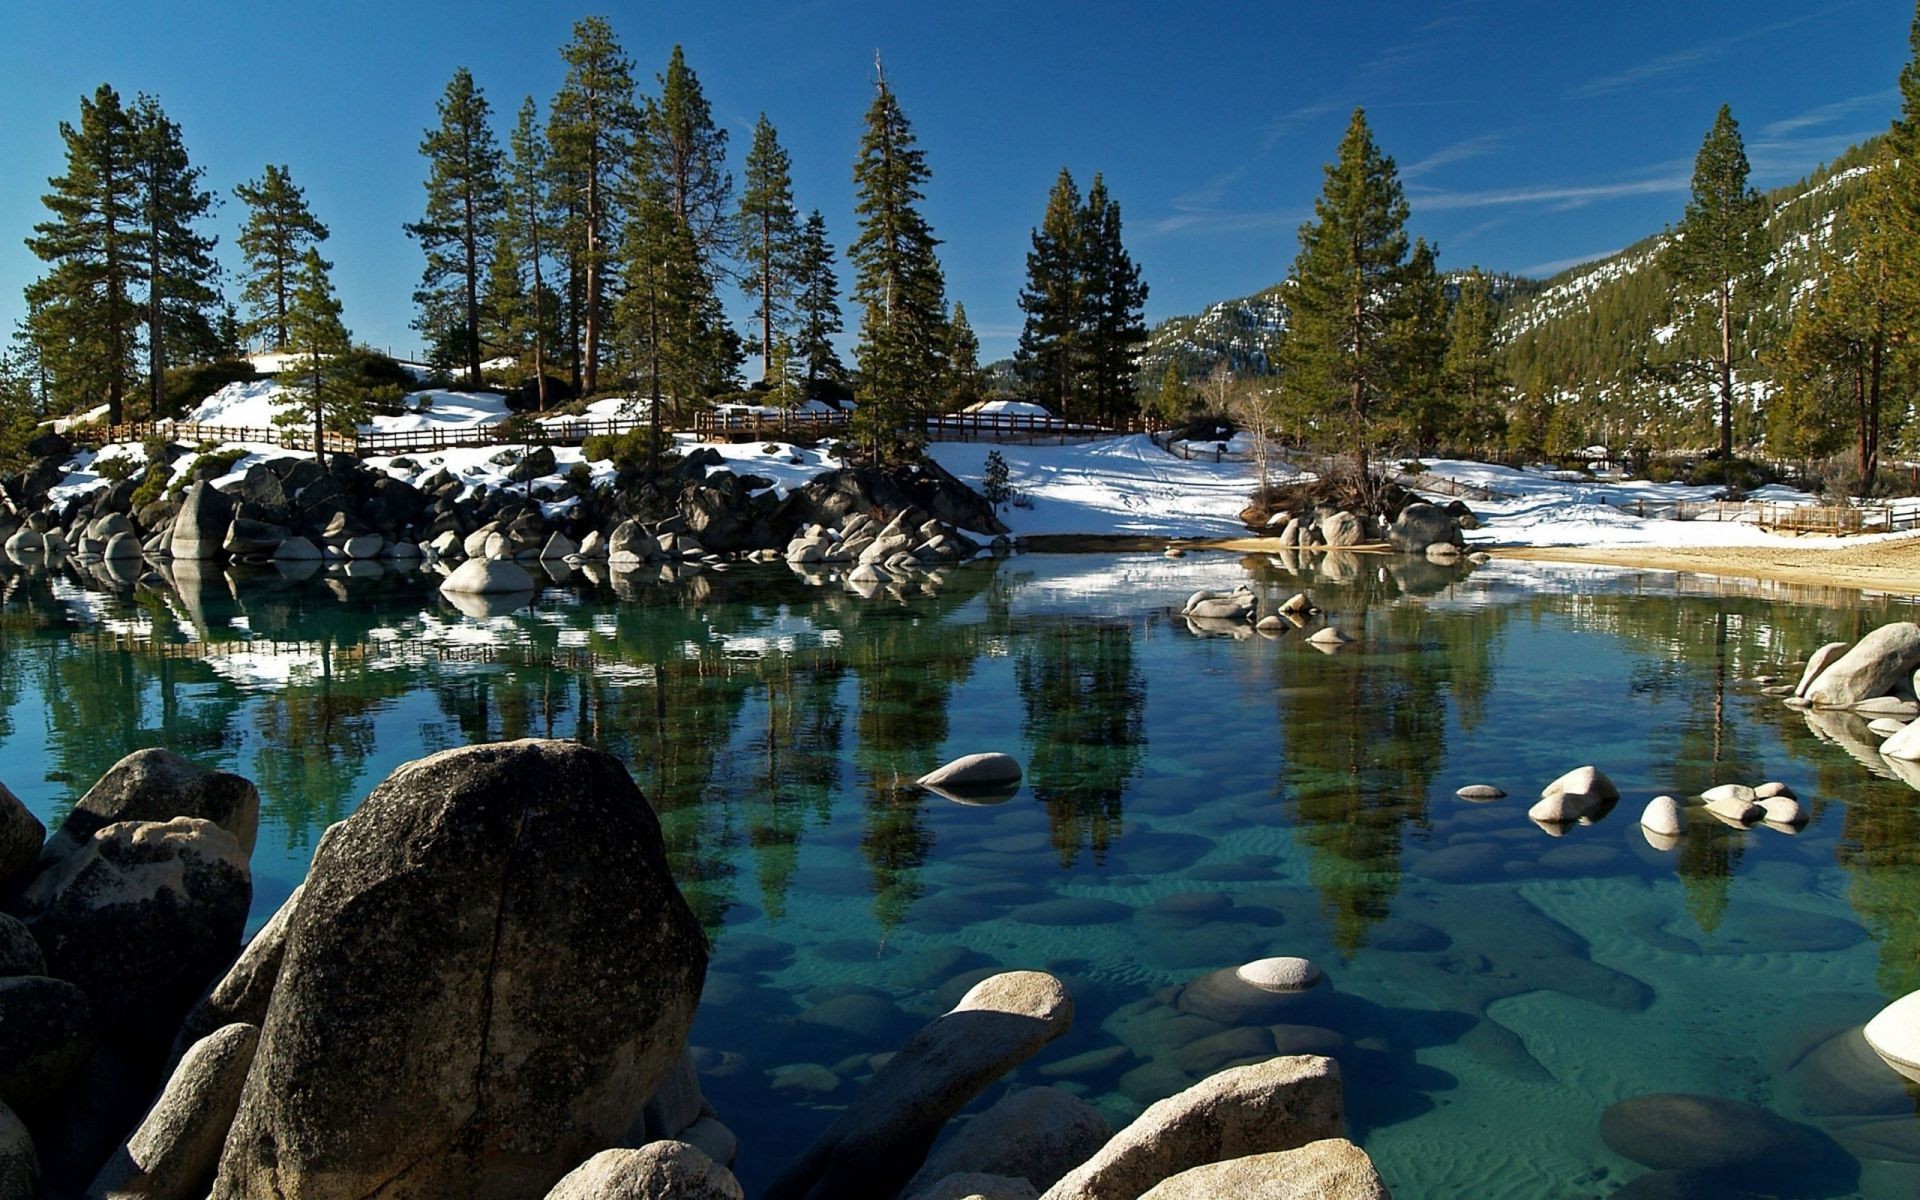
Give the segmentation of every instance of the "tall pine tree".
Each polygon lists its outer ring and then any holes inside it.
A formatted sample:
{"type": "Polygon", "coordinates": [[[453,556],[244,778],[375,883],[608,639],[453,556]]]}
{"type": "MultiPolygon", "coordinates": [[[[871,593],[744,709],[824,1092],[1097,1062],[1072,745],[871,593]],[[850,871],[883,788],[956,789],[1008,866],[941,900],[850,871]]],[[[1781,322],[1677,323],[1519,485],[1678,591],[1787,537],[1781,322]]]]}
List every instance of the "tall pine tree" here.
{"type": "Polygon", "coordinates": [[[843,383],[848,376],[832,338],[844,328],[839,302],[835,258],[822,214],[815,208],[801,228],[795,249],[794,278],[797,326],[794,339],[794,354],[804,363],[804,378],[810,392],[821,381],[843,383]]]}
{"type": "Polygon", "coordinates": [[[147,347],[150,414],[155,418],[179,416],[166,410],[164,374],[177,355],[190,359],[209,359],[221,349],[215,321],[222,298],[218,287],[219,265],[213,256],[216,239],[201,234],[195,226],[210,214],[217,197],[200,185],[203,171],[190,163],[180,127],[169,119],[152,96],[140,95],[131,109],[138,197],[144,220],[147,347]]]}
{"type": "Polygon", "coordinates": [[[1404,274],[1401,312],[1391,329],[1397,366],[1395,371],[1392,404],[1395,426],[1417,454],[1431,454],[1444,437],[1453,435],[1456,413],[1444,381],[1448,312],[1444,283],[1437,270],[1437,250],[1423,239],[1417,238],[1404,274]]]}
{"type": "Polygon", "coordinates": [[[560,205],[567,214],[564,252],[569,261],[569,300],[579,324],[574,374],[577,387],[586,394],[596,391],[608,295],[608,268],[619,241],[618,197],[640,117],[635,106],[631,63],[605,19],[592,16],[575,23],[572,40],[561,52],[569,70],[553,102],[548,127],[551,167],[560,205]]]}
{"type": "Polygon", "coordinates": [[[328,275],[331,266],[309,245],[289,281],[285,347],[292,356],[280,374],[282,388],[273,402],[289,410],[276,415],[275,422],[292,429],[310,423],[316,460],[325,465],[325,432],[348,432],[367,415],[363,398],[340,376],[337,360],[350,349],[349,334],[342,320],[342,310],[328,275]]]}
{"type": "Polygon", "coordinates": [[[1359,487],[1370,488],[1369,453],[1380,437],[1399,366],[1393,326],[1403,316],[1408,240],[1405,228],[1408,210],[1393,160],[1378,150],[1361,109],[1356,108],[1334,161],[1326,166],[1323,192],[1315,203],[1315,217],[1299,230],[1300,247],[1284,292],[1291,319],[1279,346],[1282,404],[1310,437],[1326,446],[1345,446],[1353,455],[1359,487]]]}
{"type": "Polygon", "coordinates": [[[1749,167],[1739,130],[1728,106],[1723,104],[1696,157],[1690,202],[1661,255],[1661,265],[1678,287],[1677,303],[1689,321],[1701,308],[1711,314],[1716,330],[1701,361],[1681,365],[1711,376],[1717,400],[1720,457],[1731,457],[1734,365],[1744,354],[1738,334],[1743,308],[1751,302],[1744,285],[1756,275],[1766,258],[1762,234],[1766,211],[1761,195],[1748,185],[1749,167]]]}
{"type": "Polygon", "coordinates": [[[863,307],[857,356],[861,400],[851,429],[852,440],[876,461],[896,460],[917,450],[923,416],[936,401],[944,373],[947,339],[944,277],[935,251],[939,243],[919,208],[929,173],[909,124],[882,72],[876,78],[876,96],[868,111],[854,175],[859,233],[849,252],[856,269],[853,297],[863,307]]]}
{"type": "Polygon", "coordinates": [[[1027,282],[1018,299],[1025,318],[1014,358],[1015,369],[1030,397],[1061,418],[1080,417],[1078,372],[1083,318],[1083,258],[1080,242],[1086,231],[1080,194],[1070,173],[1064,166],[1051,189],[1041,225],[1032,230],[1027,262],[1027,282]]]}
{"type": "Polygon", "coordinates": [[[773,382],[773,345],[794,290],[799,222],[793,199],[788,154],[780,147],[775,129],[762,112],[755,127],[752,145],[746,158],[744,183],[737,220],[737,237],[747,264],[746,281],[754,300],[754,317],[759,321],[763,379],[773,382]]]}
{"type": "Polygon", "coordinates": [[[483,341],[491,351],[513,356],[530,374],[537,408],[544,412],[549,401],[547,370],[558,332],[559,305],[547,282],[546,265],[552,250],[553,216],[548,188],[547,148],[532,96],[524,97],[509,144],[510,152],[503,178],[502,209],[497,223],[482,326],[483,341]]]}
{"type": "Polygon", "coordinates": [[[408,234],[420,241],[426,260],[421,283],[413,298],[421,311],[414,324],[435,344],[456,343],[469,388],[481,385],[481,295],[502,210],[502,156],[491,127],[491,108],[466,67],[457,68],[437,105],[439,124],[425,133],[419,151],[429,161],[424,219],[404,226],[408,234]]]}
{"type": "Polygon", "coordinates": [[[1496,320],[1490,279],[1476,266],[1460,281],[1458,297],[1448,316],[1447,345],[1442,370],[1443,382],[1456,416],[1458,432],[1477,447],[1489,446],[1504,416],[1508,386],[1495,335],[1496,320]]]}
{"type": "Polygon", "coordinates": [[[956,302],[952,308],[946,357],[946,385],[940,408],[949,412],[961,411],[984,398],[985,377],[979,363],[979,341],[968,320],[963,304],[956,302]]]}
{"type": "Polygon", "coordinates": [[[710,299],[691,228],[676,214],[661,177],[650,173],[641,176],[630,200],[622,250],[624,290],[618,308],[616,345],[621,373],[645,390],[649,403],[649,444],[647,465],[649,476],[657,472],[666,420],[680,415],[688,398],[701,392],[700,347],[688,343],[701,329],[701,305],[710,299]]]}
{"type": "Polygon", "coordinates": [[[66,149],[66,172],[49,180],[51,191],[42,197],[50,218],[36,225],[26,246],[51,269],[27,289],[34,341],[52,379],[55,406],[76,408],[105,401],[111,425],[125,420],[125,398],[133,372],[139,318],[135,293],[146,259],[138,175],[139,139],[134,121],[115,90],[103,83],[90,99],[82,97],[79,125],[60,123],[60,134],[66,149]]]}
{"type": "Polygon", "coordinates": [[[1079,220],[1078,258],[1080,329],[1076,356],[1079,376],[1094,419],[1114,427],[1137,410],[1134,382],[1140,350],[1148,335],[1142,316],[1148,289],[1122,241],[1120,205],[1110,198],[1102,176],[1096,173],[1079,220]]]}
{"type": "Polygon", "coordinates": [[[234,193],[247,206],[247,218],[237,239],[245,261],[241,297],[250,317],[241,325],[241,335],[249,340],[264,339],[268,350],[284,350],[290,345],[289,313],[295,276],[301,271],[306,251],[328,238],[328,229],[310,212],[302,189],[293,183],[287,167],[268,164],[261,180],[238,184],[234,193]]]}

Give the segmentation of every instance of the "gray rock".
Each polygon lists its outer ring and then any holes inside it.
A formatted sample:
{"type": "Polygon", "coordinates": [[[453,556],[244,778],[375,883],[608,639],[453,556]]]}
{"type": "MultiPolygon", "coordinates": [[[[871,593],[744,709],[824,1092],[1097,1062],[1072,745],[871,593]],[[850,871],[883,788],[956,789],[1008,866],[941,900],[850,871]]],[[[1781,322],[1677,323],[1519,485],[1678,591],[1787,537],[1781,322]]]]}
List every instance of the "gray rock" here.
{"type": "Polygon", "coordinates": [[[918,1190],[908,1193],[908,1200],[1036,1200],[1037,1192],[1033,1185],[1023,1177],[974,1172],[952,1174],[939,1179],[918,1190]]]}
{"type": "Polygon", "coordinates": [[[29,878],[34,869],[45,839],[45,827],[4,785],[0,783],[0,902],[8,897],[29,878]]]}
{"type": "Polygon", "coordinates": [[[1458,546],[1464,545],[1464,538],[1455,519],[1441,507],[1424,502],[1407,505],[1394,520],[1388,531],[1388,541],[1395,550],[1407,553],[1424,553],[1429,546],[1438,543],[1448,543],[1458,546]]]}
{"type": "Polygon", "coordinates": [[[199,1200],[208,1192],[254,1056],[260,1031],[257,1026],[234,1023],[199,1041],[189,1050],[134,1133],[98,1173],[87,1193],[88,1200],[199,1200]]]}
{"type": "Polygon", "coordinates": [[[441,583],[439,590],[446,594],[486,595],[531,592],[535,589],[534,581],[525,569],[510,560],[479,557],[469,557],[441,583]]]}
{"type": "Polygon", "coordinates": [[[0,1200],[32,1200],[38,1193],[39,1163],[30,1134],[23,1122],[5,1104],[0,1104],[0,1200]]]}
{"type": "Polygon", "coordinates": [[[189,1047],[223,1027],[237,1022],[257,1026],[263,1024],[284,954],[288,926],[305,886],[298,887],[247,944],[229,970],[189,1012],[183,1021],[169,1061],[176,1064],[189,1047]]]}
{"type": "Polygon", "coordinates": [[[243,853],[250,855],[257,837],[260,803],[257,788],[242,776],[202,767],[170,751],[153,747],[124,756],[78,801],[43,850],[39,860],[43,869],[81,848],[100,828],[119,821],[164,821],[177,817],[191,817],[214,822],[234,837],[243,853]]]}
{"type": "Polygon", "coordinates": [[[1825,668],[1852,648],[1852,643],[1835,641],[1819,647],[1809,658],[1791,694],[1796,697],[1804,697],[1809,689],[1825,668]]]}
{"type": "Polygon", "coordinates": [[[1047,1188],[1098,1151],[1112,1135],[1105,1119],[1094,1107],[1068,1092],[1049,1087],[1033,1087],[1013,1093],[963,1125],[929,1157],[905,1189],[910,1193],[926,1190],[953,1174],[984,1174],[1022,1178],[1037,1190],[1047,1188]]]}
{"type": "Polygon", "coordinates": [[[385,539],[375,532],[346,538],[341,544],[341,549],[349,559],[360,560],[369,560],[378,558],[386,547],[385,539]]]}
{"type": "Polygon", "coordinates": [[[207,819],[177,816],[169,821],[120,821],[98,830],[85,846],[43,871],[21,896],[25,922],[45,952],[50,973],[80,986],[87,994],[96,1026],[164,1053],[183,1015],[237,952],[252,894],[248,860],[233,835],[207,819]]]}
{"type": "Polygon", "coordinates": [[[1564,774],[1548,784],[1542,791],[1542,798],[1568,793],[1585,796],[1595,804],[1619,800],[1619,793],[1612,781],[1595,767],[1589,765],[1576,768],[1564,774]]]}
{"type": "Polygon", "coordinates": [[[47,974],[43,952],[26,927],[12,916],[0,912],[0,977],[25,976],[43,976],[47,974]]]}
{"type": "Polygon", "coordinates": [[[567,1170],[624,1135],[679,1056],[704,976],[707,949],[701,927],[672,882],[657,818],[618,759],[572,742],[527,740],[446,751],[399,767],[323,839],[287,930],[285,951],[260,1043],[212,1195],[218,1200],[278,1194],[320,1200],[370,1195],[515,1198],[544,1194],[567,1170]]]}
{"type": "Polygon", "coordinates": [[[713,1117],[702,1117],[676,1135],[677,1139],[695,1147],[719,1164],[731,1168],[739,1151],[739,1140],[730,1128],[713,1117]]]}
{"type": "Polygon", "coordinates": [[[1649,833],[1664,837],[1678,837],[1685,831],[1681,807],[1677,799],[1668,794],[1654,797],[1646,807],[1640,820],[1641,826],[1649,833]]]}
{"type": "Polygon", "coordinates": [[[1164,1179],[1209,1163],[1301,1147],[1321,1139],[1342,1137],[1345,1128],[1339,1066],[1330,1058],[1305,1055],[1277,1057],[1266,1062],[1226,1070],[1150,1107],[1092,1158],[1043,1193],[1044,1200],[1134,1200],[1164,1179]]]}
{"type": "Polygon", "coordinates": [[[1357,516],[1347,511],[1337,511],[1321,519],[1318,526],[1320,533],[1329,547],[1342,548],[1361,544],[1365,539],[1365,523],[1357,516]]]}
{"type": "Polygon", "coordinates": [[[322,557],[321,551],[307,538],[296,536],[287,538],[273,549],[273,557],[276,561],[299,562],[318,562],[322,557]]]}
{"type": "Polygon", "coordinates": [[[570,555],[578,554],[581,547],[563,532],[555,531],[547,539],[538,556],[542,561],[564,560],[570,555]]]}
{"type": "Polygon", "coordinates": [[[1476,803],[1483,803],[1504,798],[1508,794],[1496,786],[1484,784],[1474,784],[1458,789],[1455,794],[1461,799],[1476,803]]]}
{"type": "Polygon", "coordinates": [[[1351,1142],[1341,1138],[1326,1138],[1295,1149],[1235,1158],[1186,1170],[1151,1187],[1139,1200],[1213,1200],[1218,1197],[1231,1197],[1235,1200],[1390,1200],[1388,1191],[1367,1155],[1351,1142]]]}
{"type": "Polygon", "coordinates": [[[52,1108],[61,1098],[93,1050],[94,1042],[86,993],[73,984],[56,978],[27,976],[0,979],[0,1102],[30,1120],[52,1108]]]}
{"type": "Polygon", "coordinates": [[[1598,1127],[1603,1141],[1617,1154],[1650,1168],[1718,1173],[1722,1187],[1740,1182],[1769,1184],[1768,1194],[1807,1194],[1790,1188],[1794,1176],[1833,1170],[1838,1163],[1853,1161],[1828,1135],[1813,1127],[1792,1122],[1757,1106],[1721,1097],[1686,1094],[1648,1094],[1622,1100],[1604,1110],[1598,1127]]]}
{"type": "Polygon", "coordinates": [[[137,534],[129,531],[116,534],[106,542],[102,551],[103,558],[110,562],[129,562],[140,559],[144,553],[142,542],[137,534]]]}
{"type": "Polygon", "coordinates": [[[546,1200],[743,1200],[743,1191],[730,1172],[696,1147],[679,1141],[659,1141],[637,1149],[609,1149],[596,1154],[557,1182],[546,1195],[546,1200]]]}
{"type": "Polygon", "coordinates": [[[195,482],[187,488],[170,533],[169,553],[175,560],[212,560],[224,557],[223,543],[233,518],[233,505],[230,499],[203,480],[195,482]]]}
{"type": "Polygon", "coordinates": [[[230,525],[220,545],[230,556],[237,556],[251,554],[270,554],[289,537],[289,530],[282,526],[243,517],[236,517],[230,525]]]}
{"type": "Polygon", "coordinates": [[[1245,621],[1251,618],[1256,606],[1254,597],[1242,594],[1238,596],[1211,598],[1200,601],[1187,610],[1187,615],[1200,619],[1245,621]]]}
{"type": "Polygon", "coordinates": [[[1061,982],[1044,972],[1018,971],[994,975],[971,988],[952,1010],[923,1027],[889,1060],[835,1122],[767,1189],[767,1200],[886,1200],[896,1195],[918,1169],[943,1124],[983,1088],[1068,1029],[1072,1019],[1072,1002],[1061,982]]]}
{"type": "Polygon", "coordinates": [[[1876,628],[1823,670],[1802,695],[1817,707],[1849,707],[1861,701],[1888,694],[1900,680],[1911,675],[1920,662],[1920,626],[1910,622],[1896,622],[1876,628]]]}
{"type": "Polygon", "coordinates": [[[916,781],[920,786],[953,790],[960,790],[971,787],[989,787],[1019,782],[1023,774],[1019,762],[1006,753],[986,752],[962,756],[923,776],[916,781]]]}

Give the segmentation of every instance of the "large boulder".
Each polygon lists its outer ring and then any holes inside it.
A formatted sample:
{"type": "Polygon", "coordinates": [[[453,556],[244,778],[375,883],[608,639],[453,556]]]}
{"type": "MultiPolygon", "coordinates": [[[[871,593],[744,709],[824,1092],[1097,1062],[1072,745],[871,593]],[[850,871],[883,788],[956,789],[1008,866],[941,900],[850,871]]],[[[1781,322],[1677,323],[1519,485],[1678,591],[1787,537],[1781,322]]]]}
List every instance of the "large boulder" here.
{"type": "Polygon", "coordinates": [[[171,1057],[176,1063],[192,1045],[229,1024],[262,1025],[283,960],[288,925],[305,887],[299,886],[251,939],[224,976],[204,995],[183,1020],[171,1057]]]}
{"type": "Polygon", "coordinates": [[[1455,519],[1441,507],[1426,502],[1416,502],[1405,507],[1393,521],[1388,532],[1388,541],[1395,550],[1408,553],[1424,553],[1430,545],[1445,543],[1460,546],[1464,545],[1464,537],[1455,519]]]}
{"type": "Polygon", "coordinates": [[[190,816],[164,821],[120,821],[98,830],[84,846],[40,873],[21,898],[27,925],[45,951],[49,972],[84,989],[99,1030],[133,1037],[139,1043],[164,1052],[183,1014],[237,952],[251,898],[248,859],[233,835],[210,821],[190,816]]]}
{"type": "Polygon", "coordinates": [[[1193,1168],[1161,1181],[1143,1194],[1139,1200],[1213,1200],[1218,1197],[1231,1197],[1235,1200],[1390,1200],[1389,1192],[1366,1154],[1351,1142],[1339,1137],[1312,1142],[1296,1149],[1246,1156],[1193,1168]]]}
{"type": "Polygon", "coordinates": [[[234,1023],[197,1042],[185,1056],[133,1134],[98,1173],[87,1193],[89,1200],[199,1200],[208,1192],[256,1050],[260,1029],[252,1025],[234,1023]]]}
{"type": "Polygon", "coordinates": [[[0,979],[0,1103],[30,1120],[54,1107],[95,1048],[86,994],[68,981],[47,977],[24,976],[0,979]]]}
{"type": "Polygon", "coordinates": [[[26,926],[8,914],[0,913],[0,977],[27,976],[38,976],[47,974],[44,954],[26,926]]]}
{"type": "Polygon", "coordinates": [[[233,835],[243,852],[250,855],[257,837],[260,801],[256,787],[247,779],[231,773],[202,767],[166,749],[152,748],[132,752],[110,768],[74,806],[39,856],[43,867],[71,855],[107,824],[124,821],[165,821],[175,817],[192,817],[211,821],[233,835]]]}
{"type": "Polygon", "coordinates": [[[35,1148],[25,1124],[5,1104],[0,1104],[0,1200],[32,1200],[38,1193],[39,1166],[35,1148]]]}
{"type": "Polygon", "coordinates": [[[1321,519],[1318,526],[1326,545],[1336,548],[1348,547],[1361,544],[1365,539],[1366,529],[1364,520],[1354,514],[1343,510],[1334,512],[1321,519]]]}
{"type": "Polygon", "coordinates": [[[168,551],[175,560],[210,560],[224,557],[223,543],[233,519],[233,505],[229,498],[205,481],[197,481],[187,488],[171,531],[168,551]]]}
{"type": "Polygon", "coordinates": [[[1112,1135],[1104,1117],[1084,1100],[1055,1087],[1034,1087],[1015,1092],[966,1123],[929,1158],[906,1188],[909,1193],[917,1193],[954,1174],[984,1174],[1024,1178],[1038,1191],[1047,1188],[1095,1154],[1112,1135]]]}
{"type": "Polygon", "coordinates": [[[609,755],[569,742],[528,740],[447,751],[401,766],[322,840],[288,931],[256,1058],[212,1193],[221,1200],[276,1194],[318,1200],[371,1195],[496,1198],[539,1196],[577,1164],[626,1133],[679,1055],[705,975],[706,947],[702,929],[671,880],[658,821],[623,766],[609,755]]]}
{"type": "Polygon", "coordinates": [[[291,534],[285,526],[237,516],[231,523],[221,544],[226,553],[233,556],[260,554],[272,554],[291,534]]]}
{"type": "Polygon", "coordinates": [[[1810,655],[1792,694],[1796,697],[1804,697],[1808,690],[1826,668],[1852,647],[1852,643],[1836,641],[1822,645],[1810,655]]]}
{"type": "Polygon", "coordinates": [[[34,869],[45,839],[45,827],[4,785],[0,783],[0,902],[4,900],[27,881],[34,869]]]}
{"type": "Polygon", "coordinates": [[[1890,693],[1898,682],[1911,675],[1920,664],[1920,626],[1910,622],[1894,622],[1874,630],[1825,668],[1804,692],[1804,698],[1819,707],[1849,707],[1862,701],[1890,693]]]}
{"type": "Polygon", "coordinates": [[[560,1180],[546,1195],[546,1200],[743,1200],[743,1191],[729,1170],[689,1143],[668,1140],[654,1142],[636,1149],[610,1149],[598,1153],[560,1180]]]}
{"type": "Polygon", "coordinates": [[[1229,1069],[1152,1105],[1089,1160],[1043,1193],[1043,1200],[1134,1200],[1162,1180],[1199,1166],[1230,1159],[1296,1148],[1318,1140],[1344,1136],[1343,1100],[1339,1068],[1332,1058],[1301,1054],[1229,1069]]]}
{"type": "Polygon", "coordinates": [[[922,1028],[883,1067],[841,1115],[766,1191],[767,1200],[891,1200],[913,1177],[943,1125],[986,1086],[1070,1028],[1073,1004],[1060,980],[1041,972],[1016,971],[994,975],[973,986],[950,1011],[922,1028]]]}
{"type": "Polygon", "coordinates": [[[442,582],[439,589],[443,594],[490,595],[529,593],[536,588],[531,575],[522,567],[509,559],[468,558],[442,582]]]}

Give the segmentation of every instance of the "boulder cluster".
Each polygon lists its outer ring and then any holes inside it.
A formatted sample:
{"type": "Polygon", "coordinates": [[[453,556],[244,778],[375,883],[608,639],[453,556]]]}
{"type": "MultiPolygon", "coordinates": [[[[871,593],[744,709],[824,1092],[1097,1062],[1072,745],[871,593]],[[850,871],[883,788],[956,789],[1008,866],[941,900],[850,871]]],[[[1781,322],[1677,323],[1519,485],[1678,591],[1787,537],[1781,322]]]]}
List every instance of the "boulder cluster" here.
{"type": "MultiPolygon", "coordinates": [[[[707,938],[671,878],[659,822],[618,759],[574,742],[530,740],[446,751],[401,766],[320,839],[308,877],[243,948],[260,799],[251,782],[152,749],[128,756],[81,798],[51,838],[12,794],[0,796],[0,1200],[77,1196],[236,1200],[258,1196],[740,1200],[737,1137],[700,1093],[699,1050],[685,1043],[708,968],[707,938]]],[[[1237,1047],[1219,1072],[1170,1080],[1169,1094],[1119,1132],[1067,1087],[1018,1089],[942,1140],[948,1121],[995,1082],[1071,1028],[1074,1002],[1061,980],[1040,971],[987,974],[888,1057],[832,1124],[769,1187],[770,1200],[1001,1197],[1096,1200],[1234,1195],[1369,1200],[1388,1194],[1364,1153],[1345,1139],[1340,1067],[1326,1054],[1237,1047]]],[[[1207,1021],[1233,1022],[1321,984],[1319,968],[1303,959],[1268,959],[1204,976],[1171,999],[1207,1021]]],[[[965,768],[1000,778],[1011,768],[987,755],[965,768]]]]}
{"type": "MultiPolygon", "coordinates": [[[[617,571],[649,562],[698,563],[745,556],[779,559],[816,529],[850,539],[856,525],[873,524],[872,537],[909,537],[899,548],[916,562],[957,560],[979,550],[958,529],[1005,533],[989,505],[959,480],[930,462],[891,470],[849,467],[824,473],[786,493],[764,476],[734,471],[715,447],[696,448],[649,478],[627,469],[610,490],[555,476],[552,449],[502,450],[514,488],[488,487],[439,466],[409,481],[338,454],[325,463],[292,456],[255,463],[233,482],[223,480],[228,460],[215,458],[190,470],[174,493],[145,501],[133,479],[52,505],[46,498],[59,470],[40,466],[0,481],[0,545],[17,562],[73,557],[137,578],[147,562],[239,562],[310,572],[327,563],[454,564],[466,560],[567,563],[604,562],[617,571]]],[[[524,571],[480,567],[449,590],[466,593],[524,590],[534,586],[524,571]]],[[[871,562],[875,573],[893,570],[882,561],[871,562]]]]}
{"type": "MultiPolygon", "coordinates": [[[[891,583],[938,566],[963,561],[980,553],[983,547],[960,530],[912,506],[884,521],[875,513],[852,513],[836,524],[813,523],[799,530],[783,550],[758,551],[754,557],[770,560],[782,559],[804,576],[819,573],[831,568],[842,568],[844,581],[854,589],[872,595],[891,583]]],[[[1009,546],[1004,537],[995,537],[992,548],[1003,551],[1009,546]]]]}
{"type": "MultiPolygon", "coordinates": [[[[1696,811],[1727,826],[1745,830],[1763,825],[1781,833],[1796,834],[1806,825],[1807,815],[1786,783],[1773,781],[1754,785],[1730,783],[1713,786],[1697,796],[1697,808],[1669,795],[1657,795],[1647,803],[1638,822],[1645,840],[1657,850],[1674,850],[1683,842],[1689,811],[1696,811]]],[[[1548,783],[1527,816],[1552,837],[1564,836],[1572,827],[1596,825],[1616,808],[1622,796],[1614,783],[1594,765],[1579,766],[1548,783]]],[[[1491,785],[1474,785],[1458,791],[1460,798],[1480,804],[1506,795],[1491,785]]]]}
{"type": "Polygon", "coordinates": [[[1410,498],[1389,515],[1377,516],[1344,508],[1307,507],[1297,512],[1284,508],[1272,511],[1265,519],[1265,532],[1276,535],[1281,547],[1342,549],[1385,543],[1395,551],[1425,555],[1435,561],[1455,561],[1464,555],[1464,531],[1478,528],[1478,520],[1463,502],[1453,501],[1444,507],[1410,498]]]}
{"type": "Polygon", "coordinates": [[[1817,733],[1839,742],[1877,774],[1896,776],[1920,787],[1920,647],[1920,623],[1896,622],[1880,626],[1855,642],[1834,641],[1817,648],[1798,669],[1798,675],[1763,675],[1755,678],[1763,692],[1802,712],[1817,733]]]}
{"type": "MultiPolygon", "coordinates": [[[[1324,615],[1304,593],[1297,593],[1276,607],[1271,605],[1248,585],[1240,585],[1230,591],[1201,590],[1192,594],[1182,607],[1181,614],[1191,632],[1198,636],[1229,635],[1243,638],[1254,632],[1272,640],[1291,630],[1306,630],[1324,615]]],[[[1354,642],[1353,637],[1332,624],[1320,624],[1305,636],[1305,641],[1317,649],[1330,653],[1354,642]]]]}

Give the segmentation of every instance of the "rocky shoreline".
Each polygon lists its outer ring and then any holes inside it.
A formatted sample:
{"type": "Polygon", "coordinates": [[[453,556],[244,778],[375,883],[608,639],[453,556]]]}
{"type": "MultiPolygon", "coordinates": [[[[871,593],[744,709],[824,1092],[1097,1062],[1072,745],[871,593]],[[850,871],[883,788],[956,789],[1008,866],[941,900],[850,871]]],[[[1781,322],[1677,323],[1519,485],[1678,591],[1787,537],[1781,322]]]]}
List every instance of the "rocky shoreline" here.
{"type": "MultiPolygon", "coordinates": [[[[11,793],[0,793],[0,1197],[440,1196],[593,1198],[742,1196],[729,1168],[754,1131],[734,1131],[700,1094],[697,1050],[686,1043],[708,963],[708,941],[670,876],[658,822],[622,764],[577,742],[530,740],[449,750],[400,766],[320,841],[308,879],[244,947],[240,943],[252,890],[247,860],[260,818],[253,783],[155,749],[128,755],[79,800],[51,838],[11,793]]],[[[1068,1090],[1044,1085],[1013,1092],[942,1141],[942,1130],[974,1097],[1071,1028],[1074,1004],[1065,982],[1041,971],[1014,970],[986,976],[885,1060],[837,1119],[767,1190],[768,1197],[1046,1197],[1052,1200],[1314,1195],[1339,1200],[1388,1194],[1363,1152],[1345,1140],[1340,1067],[1316,1053],[1253,1055],[1166,1097],[1115,1134],[1100,1113],[1068,1090]]],[[[1322,981],[1305,959],[1273,959],[1203,976],[1177,1002],[1185,1010],[1252,1020],[1322,981]]]]}

